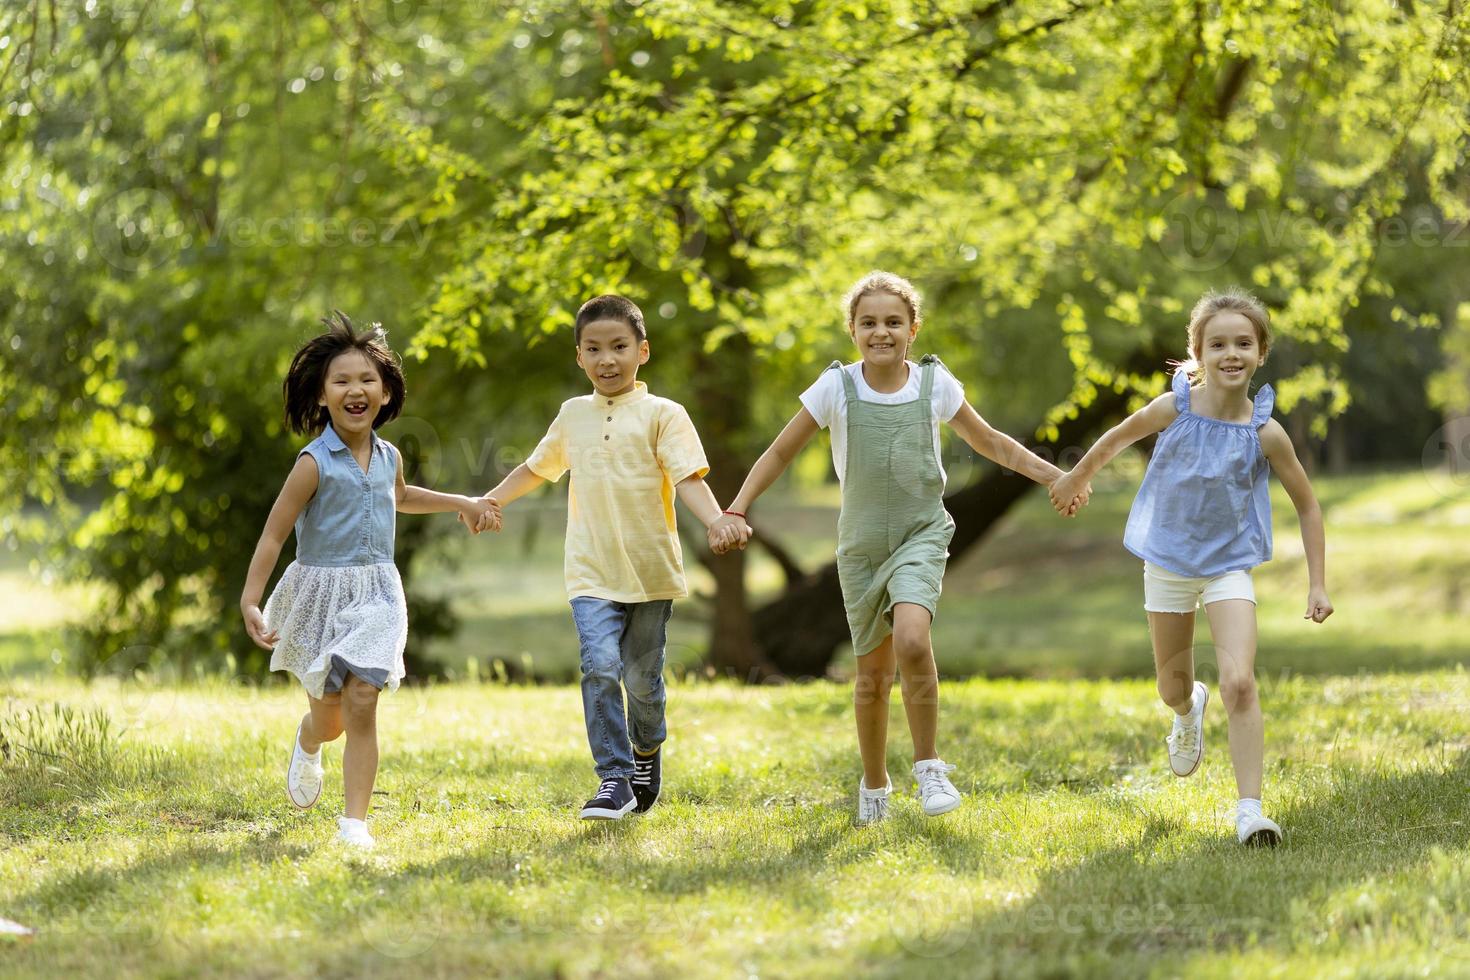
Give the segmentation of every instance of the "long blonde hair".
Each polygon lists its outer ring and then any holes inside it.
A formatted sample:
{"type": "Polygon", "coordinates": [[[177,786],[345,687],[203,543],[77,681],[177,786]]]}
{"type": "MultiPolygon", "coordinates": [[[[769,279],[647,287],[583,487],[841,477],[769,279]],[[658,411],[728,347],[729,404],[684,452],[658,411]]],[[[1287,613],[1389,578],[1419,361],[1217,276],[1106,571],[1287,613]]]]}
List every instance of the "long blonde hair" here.
{"type": "Polygon", "coordinates": [[[1204,384],[1202,345],[1204,328],[1215,315],[1225,312],[1239,313],[1248,319],[1254,326],[1263,362],[1271,347],[1270,315],[1264,304],[1250,292],[1237,286],[1230,286],[1223,290],[1208,290],[1196,303],[1191,312],[1187,332],[1188,359],[1175,363],[1175,372],[1185,372],[1192,385],[1204,384]]]}

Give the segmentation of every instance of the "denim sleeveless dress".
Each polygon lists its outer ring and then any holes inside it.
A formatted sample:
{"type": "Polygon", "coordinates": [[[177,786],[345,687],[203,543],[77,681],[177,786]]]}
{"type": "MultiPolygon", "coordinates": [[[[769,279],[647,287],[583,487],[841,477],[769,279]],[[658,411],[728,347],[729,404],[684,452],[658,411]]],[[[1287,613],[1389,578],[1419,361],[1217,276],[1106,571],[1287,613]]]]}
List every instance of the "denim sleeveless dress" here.
{"type": "Polygon", "coordinates": [[[894,405],[862,401],[850,376],[834,361],[844,383],[847,423],[847,448],[836,557],[840,584],[855,654],[861,656],[873,651],[893,630],[893,606],[900,602],[916,603],[935,615],[955,523],[943,506],[944,483],[933,442],[933,378],[938,359],[930,354],[921,360],[921,391],[917,400],[894,405]]]}
{"type": "Polygon", "coordinates": [[[370,463],[365,473],[330,423],[321,435],[300,451],[313,457],[318,469],[318,489],[295,523],[296,557],[283,574],[263,610],[268,627],[280,633],[269,667],[294,674],[313,698],[342,689],[349,672],[378,688],[396,689],[404,673],[403,656],[407,635],[407,612],[401,580],[393,561],[396,506],[397,449],[373,433],[370,463]]]}
{"type": "Polygon", "coordinates": [[[1259,429],[1269,421],[1274,404],[1274,391],[1265,384],[1255,394],[1250,423],[1234,423],[1192,413],[1189,378],[1182,372],[1174,373],[1172,385],[1178,416],[1160,435],[1128,519],[1123,545],[1134,555],[1182,576],[1212,578],[1233,571],[1250,569],[1272,558],[1272,525],[1268,482],[1269,466],[1260,445],[1259,429]]]}

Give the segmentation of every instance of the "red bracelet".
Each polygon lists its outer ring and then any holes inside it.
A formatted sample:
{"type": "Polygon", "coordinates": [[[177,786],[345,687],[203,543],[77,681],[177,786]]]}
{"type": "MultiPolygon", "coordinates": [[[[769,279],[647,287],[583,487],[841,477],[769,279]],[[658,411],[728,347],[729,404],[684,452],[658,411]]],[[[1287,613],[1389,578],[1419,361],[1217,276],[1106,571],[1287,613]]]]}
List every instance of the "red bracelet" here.
{"type": "Polygon", "coordinates": [[[747,515],[745,513],[737,512],[730,510],[723,510],[721,514],[732,516],[736,516],[745,519],[747,515]]]}

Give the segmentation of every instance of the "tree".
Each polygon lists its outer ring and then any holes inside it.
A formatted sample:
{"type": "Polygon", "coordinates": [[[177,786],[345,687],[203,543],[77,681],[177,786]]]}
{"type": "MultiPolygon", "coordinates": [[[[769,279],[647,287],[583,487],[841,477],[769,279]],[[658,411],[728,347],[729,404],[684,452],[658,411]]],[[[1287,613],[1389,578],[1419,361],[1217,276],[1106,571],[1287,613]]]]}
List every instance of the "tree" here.
{"type": "MultiPolygon", "coordinates": [[[[1338,364],[1348,343],[1343,318],[1363,296],[1393,289],[1372,273],[1380,224],[1402,201],[1402,169],[1414,166],[1443,215],[1459,214],[1450,179],[1463,168],[1466,11],[1348,4],[1051,3],[987,3],[752,3],[737,7],[691,2],[614,5],[596,39],[602,63],[582,94],[558,101],[523,130],[520,179],[492,184],[486,171],[463,179],[481,184],[468,219],[448,218],[464,248],[444,277],[419,344],[473,358],[487,336],[564,329],[578,297],[609,288],[679,311],[669,339],[688,383],[666,385],[694,399],[714,447],[716,492],[728,495],[760,441],[757,406],[841,345],[829,309],[853,274],[871,263],[918,271],[944,315],[1056,322],[1072,375],[1037,430],[1057,439],[1062,421],[1086,419],[1078,439],[1105,421],[1101,393],[1147,396],[1161,389],[1160,363],[1137,367],[1134,352],[1182,348],[1181,312],[1202,287],[1225,278],[1252,284],[1274,308],[1283,358],[1297,369],[1276,379],[1282,410],[1319,402],[1329,416],[1348,403],[1338,364]]],[[[713,665],[745,675],[814,671],[841,639],[841,621],[830,615],[791,646],[789,609],[832,609],[832,569],[808,576],[746,628],[739,556],[711,563],[721,587],[711,641],[713,665]]],[[[991,505],[963,516],[984,531],[1012,495],[958,496],[991,505]]],[[[420,156],[466,151],[421,130],[420,156]]],[[[994,329],[1007,343],[1019,340],[1002,320],[994,329]]]]}

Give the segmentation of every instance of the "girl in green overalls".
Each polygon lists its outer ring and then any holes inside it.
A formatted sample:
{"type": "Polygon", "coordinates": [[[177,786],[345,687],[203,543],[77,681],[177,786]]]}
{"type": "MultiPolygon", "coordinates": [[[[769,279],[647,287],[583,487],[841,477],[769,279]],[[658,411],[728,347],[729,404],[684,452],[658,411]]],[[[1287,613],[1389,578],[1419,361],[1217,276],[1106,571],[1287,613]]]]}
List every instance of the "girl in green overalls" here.
{"type": "MultiPolygon", "coordinates": [[[[836,557],[840,583],[858,665],[854,700],[863,773],[859,788],[857,823],[866,824],[885,819],[891,786],[885,763],[890,689],[897,666],[914,750],[914,775],[925,814],[933,816],[955,809],[962,799],[948,777],[955,767],[942,761],[937,753],[938,679],[930,638],[954,523],[942,504],[945,480],[939,452],[938,424],[943,419],[978,453],[1049,487],[1063,472],[988,425],[966,401],[962,387],[933,355],[911,362],[907,355],[921,325],[920,299],[911,282],[889,273],[873,272],[858,282],[844,299],[847,327],[862,359],[853,365],[832,364],[801,397],[803,407],[756,463],[724,518],[738,530],[741,548],[751,532],[744,519],[749,507],[782,473],[819,428],[831,427],[834,464],[843,489],[836,557]]],[[[1086,489],[1073,501],[1072,512],[1086,502],[1086,489]]]]}

